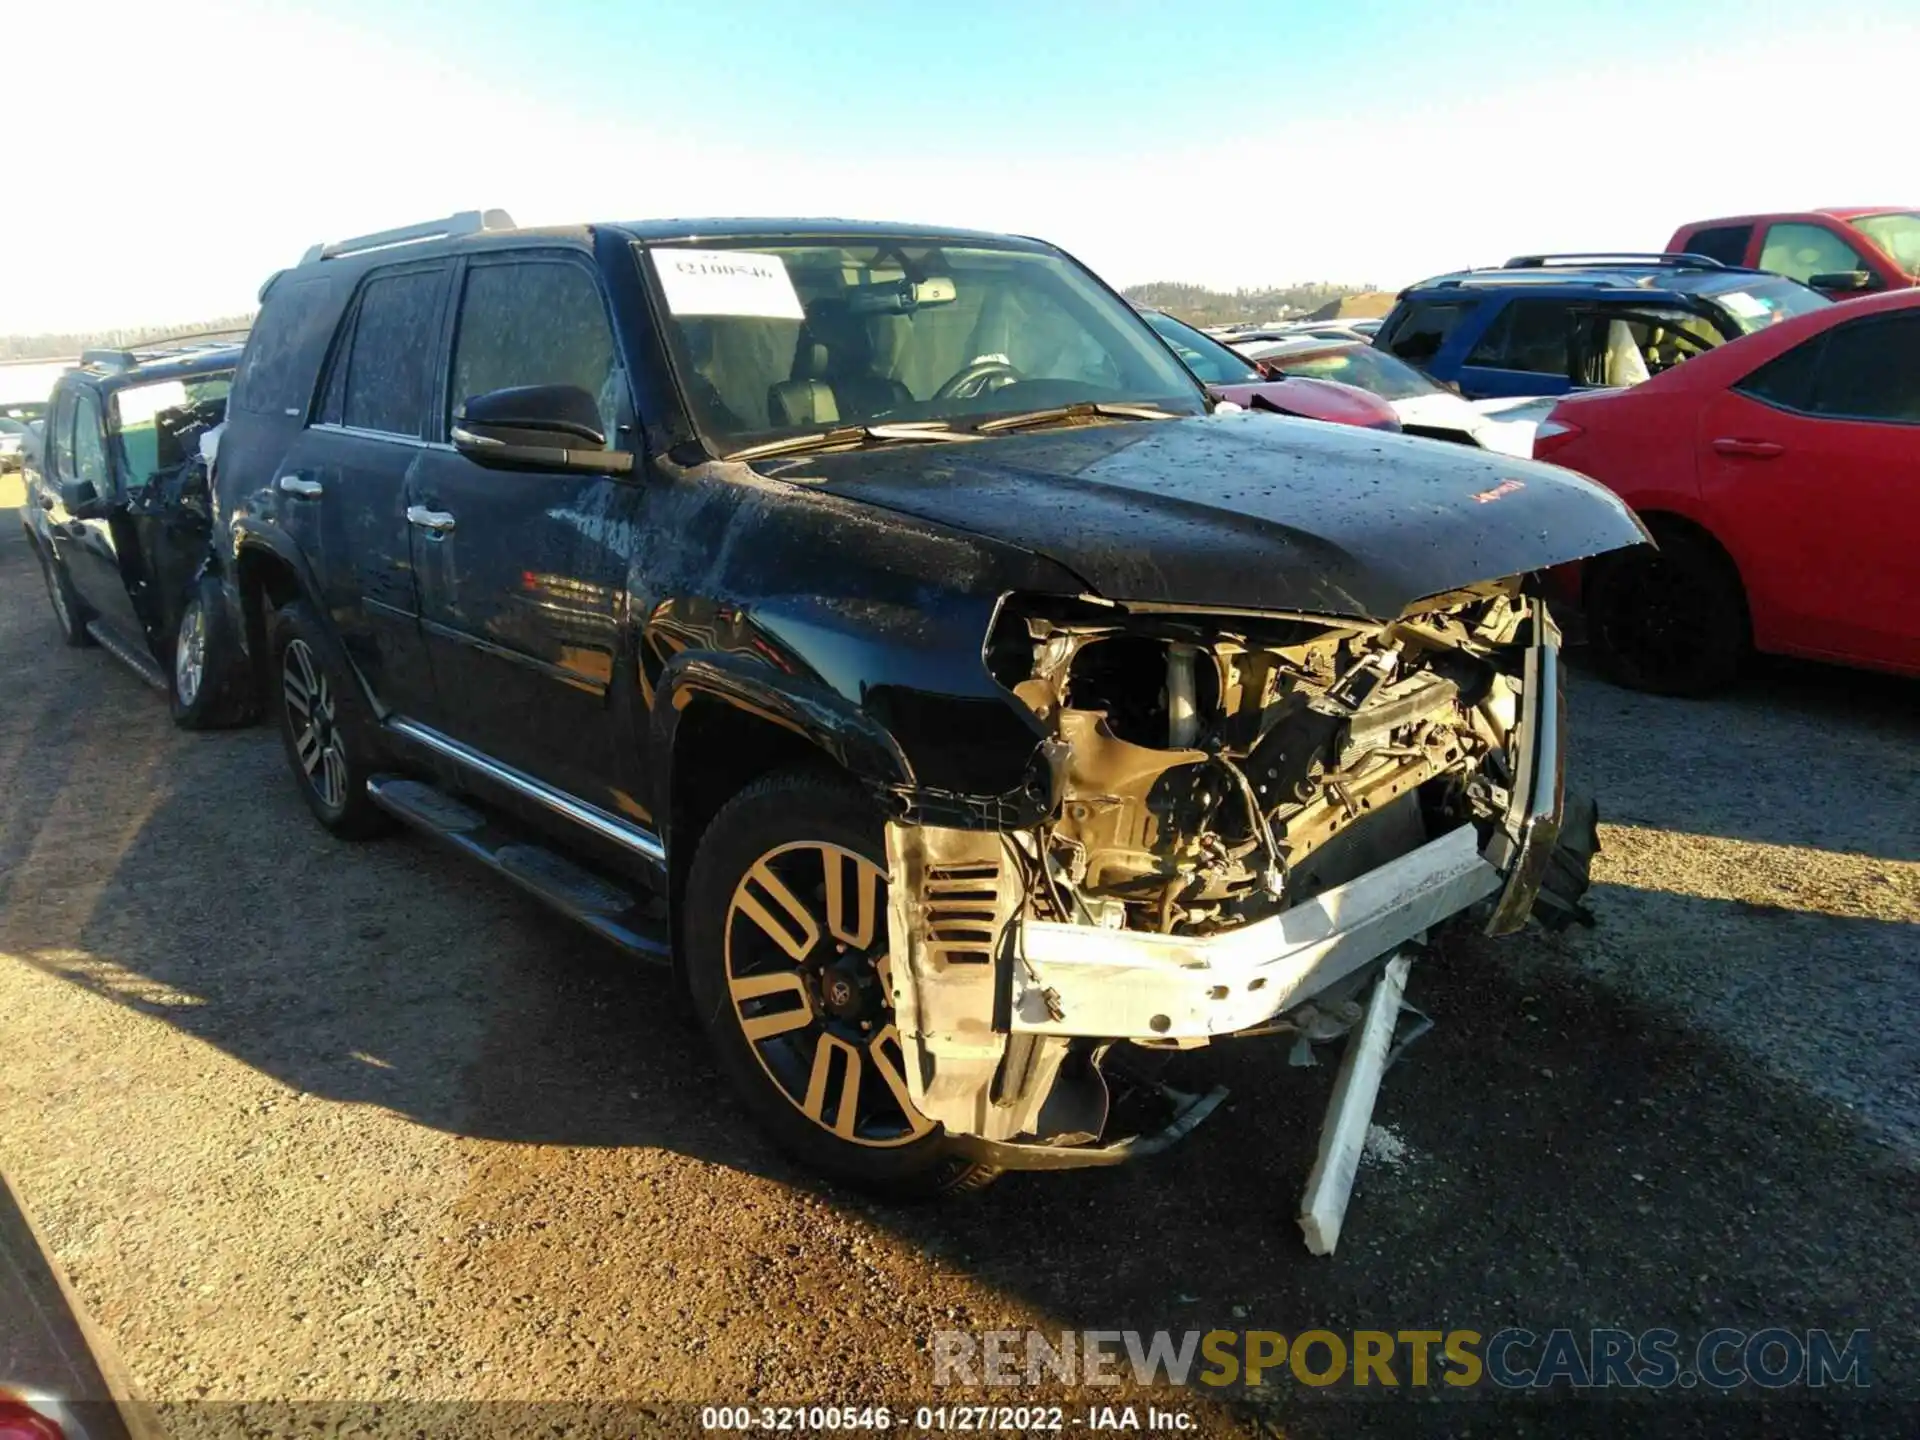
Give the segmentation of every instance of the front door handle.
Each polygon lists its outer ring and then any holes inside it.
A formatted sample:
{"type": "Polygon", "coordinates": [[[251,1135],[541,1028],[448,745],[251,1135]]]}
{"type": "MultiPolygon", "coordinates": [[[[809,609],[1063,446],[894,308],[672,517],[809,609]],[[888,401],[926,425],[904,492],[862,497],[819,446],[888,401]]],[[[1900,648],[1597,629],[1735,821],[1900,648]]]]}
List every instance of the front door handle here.
{"type": "Polygon", "coordinates": [[[320,498],[324,493],[324,485],[319,481],[295,474],[281,476],[278,482],[278,487],[282,493],[303,498],[320,498]]]}
{"type": "Polygon", "coordinates": [[[415,505],[407,507],[406,518],[410,524],[437,533],[446,533],[454,530],[456,522],[454,516],[448,512],[432,510],[422,506],[415,505]]]}
{"type": "Polygon", "coordinates": [[[1723,437],[1712,440],[1712,448],[1719,454],[1749,458],[1775,458],[1785,453],[1784,445],[1771,441],[1723,437]]]}

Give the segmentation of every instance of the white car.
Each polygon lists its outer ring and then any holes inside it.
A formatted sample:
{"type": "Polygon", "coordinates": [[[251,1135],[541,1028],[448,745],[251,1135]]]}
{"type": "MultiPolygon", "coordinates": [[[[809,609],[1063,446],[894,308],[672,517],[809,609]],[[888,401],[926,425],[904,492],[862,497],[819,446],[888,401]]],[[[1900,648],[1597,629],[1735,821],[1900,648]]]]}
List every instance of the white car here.
{"type": "Polygon", "coordinates": [[[1392,406],[1407,433],[1476,445],[1497,453],[1531,459],[1534,431],[1559,397],[1510,398],[1472,403],[1434,381],[1408,363],[1359,340],[1306,337],[1245,343],[1233,346],[1250,360],[1275,362],[1289,375],[1334,380],[1374,392],[1392,406]]]}

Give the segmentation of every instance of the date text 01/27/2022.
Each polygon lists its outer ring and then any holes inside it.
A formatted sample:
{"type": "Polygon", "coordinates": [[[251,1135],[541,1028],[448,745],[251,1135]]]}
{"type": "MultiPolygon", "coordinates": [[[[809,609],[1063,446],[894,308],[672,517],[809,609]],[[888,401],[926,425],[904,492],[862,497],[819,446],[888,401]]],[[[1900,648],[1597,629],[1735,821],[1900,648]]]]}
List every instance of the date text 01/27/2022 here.
{"type": "Polygon", "coordinates": [[[906,1408],[810,1405],[802,1406],[707,1406],[700,1413],[701,1428],[706,1431],[839,1432],[908,1430],[914,1432],[1030,1433],[1081,1430],[1096,1432],[1154,1431],[1174,1433],[1194,1431],[1195,1419],[1186,1412],[1155,1407],[1097,1406],[1071,1411],[1061,1406],[947,1405],[906,1408]]]}

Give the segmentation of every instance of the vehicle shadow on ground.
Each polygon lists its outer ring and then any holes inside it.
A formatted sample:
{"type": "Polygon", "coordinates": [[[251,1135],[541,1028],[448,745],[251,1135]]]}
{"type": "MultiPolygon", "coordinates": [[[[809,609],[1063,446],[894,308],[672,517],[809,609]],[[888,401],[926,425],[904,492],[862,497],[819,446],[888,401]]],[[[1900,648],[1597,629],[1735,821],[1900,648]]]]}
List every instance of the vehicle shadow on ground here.
{"type": "MultiPolygon", "coordinates": [[[[22,694],[37,740],[0,761],[0,951],[184,1031],[296,1090],[337,1101],[377,1105],[449,1133],[530,1145],[659,1148],[819,1192],[900,1237],[941,1270],[960,1271],[1072,1328],[1233,1329],[1671,1327],[1690,1337],[1715,1326],[1872,1329],[1876,1393],[1912,1393],[1915,1276],[1894,1258],[1920,1253],[1913,1155],[1684,1020],[1646,1010],[1586,970],[1575,938],[1468,939],[1416,967],[1410,997],[1439,1023],[1389,1075],[1377,1116],[1395,1153],[1365,1168],[1338,1255],[1307,1257],[1292,1218],[1333,1069],[1290,1070],[1279,1042],[1241,1041],[1179,1058],[1179,1080],[1230,1085],[1236,1098],[1173,1153],[1131,1169],[1011,1178],[981,1195],[942,1207],[888,1208],[814,1183],[759,1140],[723,1090],[664,973],[642,970],[505,886],[415,839],[347,847],[318,833],[295,796],[270,732],[178,737],[151,696],[111,669],[88,676],[87,705],[50,683],[22,694]]],[[[1827,959],[1838,974],[1858,945],[1883,946],[1885,922],[1820,916],[1822,924],[1749,937],[1754,974],[1827,959]]],[[[1347,1408],[1300,1406],[1301,1389],[1284,1381],[1274,1404],[1292,1434],[1351,1432],[1347,1408]]],[[[1663,895],[1672,935],[1703,935],[1739,915],[1729,902],[1663,895]]]]}
{"type": "MultiPolygon", "coordinates": [[[[1913,1156],[1698,1030],[1646,1011],[1580,970],[1563,941],[1532,933],[1502,946],[1474,937],[1416,968],[1411,995],[1438,1023],[1389,1076],[1378,1113],[1393,1153],[1364,1170],[1339,1255],[1308,1258],[1292,1218],[1333,1071],[1288,1069],[1281,1044],[1246,1040],[1180,1058],[1179,1081],[1231,1086],[1235,1098],[1171,1155],[1124,1170],[1010,1178],[980,1196],[941,1207],[889,1208],[816,1184],[758,1139],[722,1088],[669,984],[450,858],[408,839],[357,850],[330,845],[290,867],[227,851],[222,892],[285,918],[271,938],[236,935],[216,903],[183,926],[162,877],[197,824],[167,803],[145,823],[73,944],[26,931],[17,905],[0,924],[0,948],[214,1045],[289,1086],[328,1099],[378,1105],[452,1133],[533,1145],[655,1147],[822,1192],[872,1218],[944,1268],[964,1272],[1074,1328],[1197,1329],[1623,1327],[1873,1329],[1880,1382],[1909,1381],[1913,1275],[1871,1257],[1920,1253],[1913,1156]],[[337,899],[316,913],[301,897],[332,885],[337,899]]],[[[1886,943],[1884,922],[1819,916],[1819,933],[1787,931],[1780,942],[1800,960],[1886,943]]],[[[1728,903],[1664,895],[1689,933],[1737,917],[1728,903]]],[[[260,795],[275,830],[305,817],[260,795]]],[[[1760,949],[1747,958],[1761,972],[1782,958],[1760,949]]]]}
{"type": "Polygon", "coordinates": [[[1582,651],[1574,650],[1569,678],[1569,784],[1598,796],[1604,821],[1909,861],[1920,860],[1920,680],[1771,657],[1756,658],[1731,692],[1708,700],[1685,701],[1641,694],[1611,685],[1595,674],[1582,651]]]}

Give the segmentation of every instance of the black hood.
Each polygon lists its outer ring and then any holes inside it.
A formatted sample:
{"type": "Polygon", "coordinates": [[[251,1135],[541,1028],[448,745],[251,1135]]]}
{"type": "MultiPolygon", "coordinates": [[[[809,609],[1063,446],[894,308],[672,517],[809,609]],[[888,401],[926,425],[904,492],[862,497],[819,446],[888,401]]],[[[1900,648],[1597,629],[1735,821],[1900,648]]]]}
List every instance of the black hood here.
{"type": "Polygon", "coordinates": [[[1626,505],[1604,488],[1563,469],[1452,444],[1318,422],[1248,413],[1165,421],[1127,421],[960,443],[900,445],[760,463],[763,470],[846,498],[1027,548],[1070,568],[1101,596],[1115,600],[1391,619],[1424,598],[1473,583],[1531,571],[1644,541],[1645,533],[1626,505]]]}

